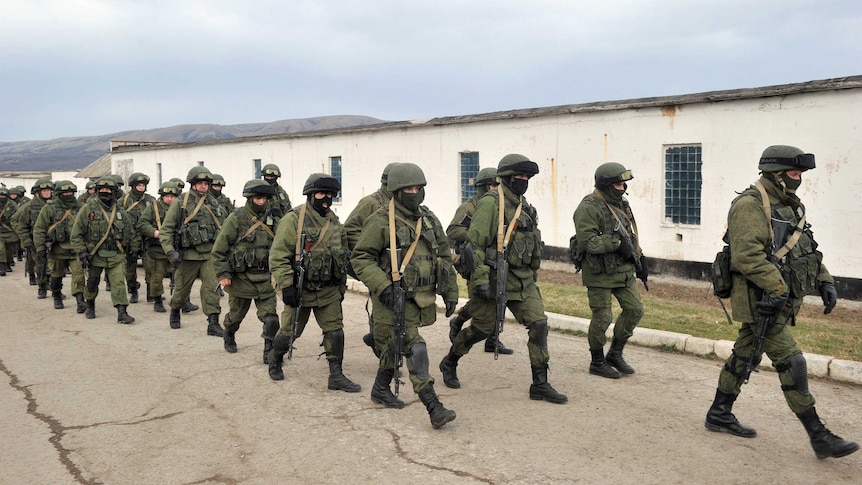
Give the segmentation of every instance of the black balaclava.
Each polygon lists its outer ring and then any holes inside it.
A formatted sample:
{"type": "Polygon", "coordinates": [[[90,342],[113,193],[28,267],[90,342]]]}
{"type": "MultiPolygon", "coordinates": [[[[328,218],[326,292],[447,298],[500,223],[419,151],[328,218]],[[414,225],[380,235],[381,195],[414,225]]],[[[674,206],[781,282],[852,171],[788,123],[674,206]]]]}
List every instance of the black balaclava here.
{"type": "Polygon", "coordinates": [[[424,187],[420,187],[419,192],[415,193],[407,193],[402,190],[398,190],[398,200],[404,207],[413,212],[417,211],[420,206],[424,200],[425,196],[425,192],[424,187]]]}
{"type": "Polygon", "coordinates": [[[308,196],[311,201],[313,208],[323,217],[325,217],[328,210],[332,205],[333,197],[331,194],[327,194],[323,199],[317,199],[313,193],[308,196]]]}

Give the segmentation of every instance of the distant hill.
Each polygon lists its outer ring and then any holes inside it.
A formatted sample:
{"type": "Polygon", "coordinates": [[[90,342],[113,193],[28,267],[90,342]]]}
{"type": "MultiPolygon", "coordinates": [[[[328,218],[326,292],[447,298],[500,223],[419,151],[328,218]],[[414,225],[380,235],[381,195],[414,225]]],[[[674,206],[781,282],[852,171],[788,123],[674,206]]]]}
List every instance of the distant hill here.
{"type": "Polygon", "coordinates": [[[110,140],[162,142],[193,142],[263,135],[268,135],[376,124],[385,121],[370,117],[346,115],[344,116],[329,116],[278,121],[266,123],[256,123],[232,125],[196,124],[144,130],[132,130],[97,136],[69,137],[38,141],[0,142],[0,171],[57,171],[82,169],[109,151],[110,140]]]}

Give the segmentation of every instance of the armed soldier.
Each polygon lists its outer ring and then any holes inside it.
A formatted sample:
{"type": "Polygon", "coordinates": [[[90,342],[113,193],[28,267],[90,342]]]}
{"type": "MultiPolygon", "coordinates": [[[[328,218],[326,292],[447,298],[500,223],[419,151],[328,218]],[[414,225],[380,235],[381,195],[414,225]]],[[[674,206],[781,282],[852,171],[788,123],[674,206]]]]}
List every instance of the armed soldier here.
{"type": "Polygon", "coordinates": [[[34,242],[39,264],[48,264],[47,271],[50,275],[50,283],[55,309],[63,309],[62,292],[62,281],[67,269],[70,270],[72,293],[77,303],[77,313],[84,313],[86,309],[84,293],[85,279],[84,273],[71,242],[71,235],[74,222],[80,207],[76,197],[77,187],[72,181],[64,180],[55,183],[54,192],[55,196],[45,204],[38,217],[34,229],[34,242]]]}
{"type": "MultiPolygon", "coordinates": [[[[347,236],[349,250],[352,252],[361,234],[365,220],[380,208],[387,205],[392,196],[391,192],[387,189],[388,175],[392,167],[398,163],[388,163],[384,169],[381,176],[381,186],[377,191],[362,198],[347,217],[344,226],[347,236]]],[[[375,349],[373,332],[374,322],[369,314],[369,333],[362,337],[364,343],[370,347],[374,352],[379,359],[379,352],[375,349]]],[[[368,307],[366,303],[366,312],[368,307]]],[[[351,267],[348,272],[352,271],[351,267]]],[[[351,276],[356,276],[351,273],[351,276]]]]}
{"type": "Polygon", "coordinates": [[[751,369],[759,363],[763,351],[768,355],[777,371],[786,402],[805,427],[817,458],[842,457],[859,450],[858,443],[842,440],[824,426],[815,409],[815,400],[809,391],[806,361],[790,332],[806,295],[818,290],[825,306],[824,314],[830,313],[836,304],[838,297],[833,278],[822,263],[822,256],[806,218],[805,207],[795,193],[802,182],[802,173],[815,167],[815,156],[792,146],[775,145],[765,149],[759,161],[760,178],[733,201],[729,210],[726,239],[729,244],[733,271],[731,297],[733,319],[741,322],[737,340],[720,374],[714,400],[706,416],[705,427],[712,431],[725,431],[737,436],[749,438],[756,436],[755,429],[741,425],[732,412],[732,407],[751,369]],[[763,339],[759,343],[755,330],[759,321],[768,321],[763,339]],[[787,236],[779,239],[781,232],[787,236]]]}
{"type": "Polygon", "coordinates": [[[279,218],[273,217],[268,203],[276,191],[264,181],[256,179],[247,182],[243,189],[243,196],[247,198],[246,204],[228,215],[213,246],[211,256],[216,276],[229,295],[229,311],[224,320],[224,349],[230,353],[238,352],[235,336],[253,301],[257,310],[257,317],[263,324],[262,336],[264,340],[263,362],[268,364],[268,354],[272,347],[272,340],[279,327],[275,293],[269,268],[269,255],[279,218]]]}
{"type": "MultiPolygon", "coordinates": [[[[474,265],[472,247],[467,244],[467,235],[470,223],[479,201],[489,190],[495,190],[499,184],[496,179],[496,168],[490,167],[479,171],[474,182],[477,191],[476,195],[463,203],[459,206],[452,221],[447,229],[447,234],[455,251],[457,262],[454,266],[461,276],[469,281],[474,265]]],[[[457,311],[455,315],[450,321],[450,342],[452,342],[470,317],[469,303],[457,311]]],[[[492,334],[485,340],[484,351],[494,353],[496,348],[496,353],[505,355],[512,354],[513,350],[507,347],[492,334]]]]}
{"type": "Polygon", "coordinates": [[[213,181],[210,188],[210,192],[224,213],[229,215],[234,212],[236,208],[230,198],[226,196],[223,192],[226,182],[223,176],[217,174],[213,174],[213,181]]]}
{"type": "Polygon", "coordinates": [[[53,182],[45,177],[36,181],[32,189],[34,197],[31,201],[21,204],[12,219],[13,225],[21,243],[27,252],[27,261],[24,268],[30,276],[30,285],[38,285],[37,298],[42,299],[47,298],[48,278],[44,265],[37,265],[41,268],[37,275],[36,249],[33,240],[33,228],[41,210],[53,194],[53,182]]]}
{"type": "Polygon", "coordinates": [[[540,172],[537,164],[521,154],[509,154],[502,158],[497,167],[497,178],[501,183],[496,190],[487,192],[479,202],[469,227],[467,241],[473,246],[475,266],[470,282],[470,312],[473,318],[470,325],[458,332],[448,354],[439,365],[446,385],[451,388],[460,388],[460,381],[457,375],[457,365],[460,358],[467,354],[474,344],[486,339],[502,325],[506,308],[511,310],[518,322],[528,329],[528,351],[533,380],[528,392],[530,399],[561,403],[567,402],[567,397],[554,389],[547,381],[548,364],[550,359],[547,345],[548,329],[542,297],[536,284],[537,272],[541,264],[542,248],[541,235],[537,225],[537,213],[524,196],[530,178],[540,172]]]}
{"type": "Polygon", "coordinates": [[[266,164],[261,170],[262,178],[276,190],[276,196],[272,199],[271,204],[275,207],[275,211],[272,212],[274,216],[283,217],[292,208],[290,200],[287,193],[278,183],[281,173],[279,167],[274,164],[266,164]]]}
{"type": "Polygon", "coordinates": [[[108,177],[103,177],[96,182],[96,197],[92,197],[79,210],[72,228],[70,239],[72,247],[78,257],[82,267],[88,271],[84,294],[86,304],[85,317],[89,319],[95,318],[95,300],[99,291],[98,287],[103,270],[111,287],[111,300],[118,313],[117,322],[123,324],[130,324],[136,320],[127,313],[128,300],[124,284],[126,256],[126,252],[140,252],[140,238],[125,211],[118,202],[116,193],[119,189],[116,182],[108,177]]]}
{"type": "Polygon", "coordinates": [[[388,204],[374,213],[366,220],[350,260],[356,273],[372,295],[375,346],[380,353],[378,372],[371,393],[371,401],[392,408],[403,408],[404,404],[396,395],[400,384],[400,361],[405,356],[413,389],[425,406],[433,427],[438,428],[455,419],[457,413],[444,407],[434,389],[434,380],[430,375],[427,347],[419,332],[419,327],[433,324],[436,320],[436,293],[444,298],[447,318],[454,312],[458,297],[457,281],[445,232],[437,217],[426,207],[420,204],[424,201],[426,180],[421,168],[411,163],[401,163],[390,168],[386,189],[393,195],[388,204]],[[394,376],[396,380],[396,394],[389,388],[394,376]]]}
{"type": "Polygon", "coordinates": [[[270,266],[276,286],[280,288],[285,306],[281,320],[281,327],[275,337],[269,360],[269,375],[274,380],[284,379],[282,367],[284,355],[291,349],[294,341],[302,335],[312,311],[323,334],[323,346],[329,366],[328,389],[349,392],[359,392],[362,388],[343,375],[344,339],[342,303],[346,289],[346,278],[349,255],[344,227],[331,209],[333,199],[341,189],[340,181],[328,174],[316,173],[309,176],[303,188],[303,193],[307,198],[306,203],[290,210],[280,222],[270,254],[270,266]]]}
{"type": "Polygon", "coordinates": [[[9,190],[4,187],[0,187],[0,277],[6,276],[7,271],[12,271],[11,265],[12,259],[16,253],[19,239],[17,234],[12,227],[11,218],[17,210],[17,205],[9,196],[9,190]]]}
{"type": "Polygon", "coordinates": [[[159,236],[161,228],[169,207],[179,194],[179,190],[174,182],[164,182],[158,190],[159,198],[146,206],[138,221],[137,230],[144,238],[146,255],[144,262],[147,268],[145,272],[147,280],[148,295],[153,297],[153,311],[160,313],[165,313],[164,300],[164,281],[168,268],[168,259],[159,241],[159,236]]]}
{"type": "Polygon", "coordinates": [[[87,202],[87,200],[95,194],[95,181],[88,181],[85,185],[85,191],[78,197],[78,201],[80,206],[87,202]]]}
{"type": "Polygon", "coordinates": [[[646,285],[648,275],[647,266],[638,239],[636,222],[629,204],[624,195],[628,187],[627,182],[633,179],[632,172],[619,163],[609,162],[599,166],[595,173],[595,190],[583,198],[573,215],[578,249],[584,270],[582,274],[583,284],[587,287],[589,303],[592,313],[588,334],[588,340],[591,357],[588,373],[608,378],[619,378],[623,374],[634,374],[635,370],[622,358],[623,349],[644,314],[644,309],[636,279],[642,279],[646,285]],[[616,298],[622,310],[614,327],[614,336],[606,357],[603,348],[607,339],[605,334],[613,319],[611,296],[616,298]]]}
{"type": "MultiPolygon", "coordinates": [[[[137,229],[142,214],[148,205],[155,202],[155,198],[145,192],[150,181],[150,177],[142,173],[133,173],[129,178],[130,190],[122,197],[122,205],[132,222],[133,226],[137,229]]],[[[146,296],[147,300],[151,302],[150,286],[146,250],[143,246],[145,252],[141,254],[131,252],[127,254],[128,260],[126,266],[126,282],[130,303],[138,303],[139,293],[140,284],[137,280],[137,259],[141,258],[145,268],[146,296]]]]}
{"type": "Polygon", "coordinates": [[[209,193],[209,185],[213,176],[204,166],[194,166],[188,173],[187,179],[192,190],[181,195],[169,208],[159,234],[159,241],[175,273],[176,288],[170,302],[171,309],[169,323],[171,328],[178,329],[181,325],[180,311],[191,293],[192,286],[197,277],[201,278],[200,296],[204,312],[207,316],[207,335],[223,337],[223,332],[219,322],[219,316],[221,312],[218,280],[214,271],[210,254],[222,221],[226,216],[209,193]]]}

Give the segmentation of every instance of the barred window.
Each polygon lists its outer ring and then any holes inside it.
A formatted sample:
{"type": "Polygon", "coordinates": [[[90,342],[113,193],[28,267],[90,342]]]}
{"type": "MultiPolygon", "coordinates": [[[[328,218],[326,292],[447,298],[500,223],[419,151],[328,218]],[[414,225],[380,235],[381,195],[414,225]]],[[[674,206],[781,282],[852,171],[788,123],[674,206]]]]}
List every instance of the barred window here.
{"type": "Polygon", "coordinates": [[[479,169],[479,152],[460,152],[460,177],[461,199],[462,203],[468,200],[476,195],[477,191],[474,185],[479,169]]]}
{"type": "MultiPolygon", "coordinates": [[[[341,185],[342,181],[342,161],[341,156],[334,156],[330,158],[330,175],[334,178],[338,180],[341,185]]],[[[338,193],[333,199],[333,203],[340,203],[342,196],[342,192],[340,189],[338,193]]]]}
{"type": "Polygon", "coordinates": [[[701,196],[702,176],[701,172],[702,162],[701,157],[702,149],[700,145],[685,145],[683,146],[665,146],[665,222],[678,224],[697,225],[701,224],[701,196]]]}
{"type": "Polygon", "coordinates": [[[253,170],[254,174],[253,178],[256,179],[261,179],[262,163],[261,159],[253,159],[253,170]]]}

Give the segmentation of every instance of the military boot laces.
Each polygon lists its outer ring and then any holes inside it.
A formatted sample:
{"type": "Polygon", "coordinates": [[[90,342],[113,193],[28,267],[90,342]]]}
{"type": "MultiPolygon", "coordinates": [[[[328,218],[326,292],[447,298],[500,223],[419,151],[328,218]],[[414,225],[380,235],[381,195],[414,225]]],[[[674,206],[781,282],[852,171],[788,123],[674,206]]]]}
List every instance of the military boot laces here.
{"type": "Polygon", "coordinates": [[[219,314],[216,313],[208,315],[208,324],[206,333],[208,336],[212,336],[223,337],[224,333],[218,321],[219,314]]]}
{"type": "Polygon", "coordinates": [[[127,313],[127,305],[118,305],[117,307],[118,315],[117,319],[118,323],[123,324],[131,324],[136,320],[127,313]]]}
{"type": "Polygon", "coordinates": [[[344,375],[342,369],[342,362],[337,360],[329,360],[330,373],[328,379],[328,390],[341,390],[350,393],[361,392],[361,386],[353,382],[344,375]]]}
{"type": "Polygon", "coordinates": [[[455,411],[445,408],[438,398],[431,383],[419,391],[419,396],[426,408],[433,428],[438,429],[448,423],[456,419],[456,415],[455,411]]]}
{"type": "Polygon", "coordinates": [[[855,442],[847,441],[828,430],[818,416],[815,409],[813,408],[803,413],[796,414],[803,424],[810,438],[811,445],[818,459],[823,459],[831,457],[836,458],[845,456],[855,452],[859,449],[859,445],[855,442]]]}
{"type": "Polygon", "coordinates": [[[441,361],[439,365],[439,369],[443,375],[444,384],[450,388],[457,389],[461,387],[459,379],[457,375],[457,368],[459,357],[454,354],[450,351],[441,361]]]}
{"type": "Polygon", "coordinates": [[[737,396],[729,393],[725,393],[717,389],[715,398],[713,403],[708,411],[705,422],[705,426],[708,430],[716,432],[727,432],[739,437],[751,438],[756,436],[756,430],[742,425],[731,411],[734,402],[737,396]]]}

